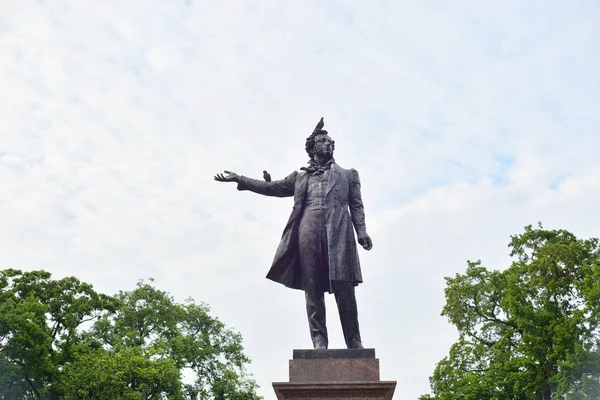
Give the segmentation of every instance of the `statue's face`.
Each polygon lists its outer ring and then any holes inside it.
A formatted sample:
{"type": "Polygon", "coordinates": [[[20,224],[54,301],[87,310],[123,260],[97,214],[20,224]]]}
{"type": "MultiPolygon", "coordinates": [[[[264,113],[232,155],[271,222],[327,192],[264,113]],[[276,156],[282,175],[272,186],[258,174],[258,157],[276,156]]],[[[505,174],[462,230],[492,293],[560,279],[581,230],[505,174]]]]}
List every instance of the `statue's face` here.
{"type": "Polygon", "coordinates": [[[328,157],[332,156],[333,150],[332,139],[326,134],[320,134],[315,137],[315,143],[313,151],[314,155],[318,155],[321,157],[328,157]]]}

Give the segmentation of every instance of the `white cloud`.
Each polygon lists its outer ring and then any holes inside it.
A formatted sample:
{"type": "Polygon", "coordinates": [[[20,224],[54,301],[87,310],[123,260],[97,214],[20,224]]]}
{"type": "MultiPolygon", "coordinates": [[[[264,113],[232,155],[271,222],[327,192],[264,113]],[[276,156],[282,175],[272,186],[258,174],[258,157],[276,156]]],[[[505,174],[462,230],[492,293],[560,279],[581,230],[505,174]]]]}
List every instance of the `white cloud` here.
{"type": "MultiPolygon", "coordinates": [[[[214,313],[243,334],[253,371],[267,399],[274,398],[269,382],[287,380],[287,362],[293,348],[310,346],[301,292],[289,291],[264,279],[291,207],[291,201],[237,193],[234,185],[216,184],[211,176],[225,168],[256,177],[266,168],[278,179],[305,164],[304,140],[321,115],[336,143],[336,158],[341,165],[360,170],[369,229],[375,243],[372,253],[360,252],[366,282],[357,290],[365,344],[377,348],[383,378],[399,380],[397,399],[413,399],[428,390],[427,378],[454,339],[454,331],[441,316],[444,277],[464,270],[465,260],[481,258],[490,268],[506,267],[508,236],[541,219],[548,228],[566,228],[581,236],[600,236],[596,200],[600,194],[598,148],[600,92],[597,18],[600,10],[594,3],[527,5],[519,1],[447,7],[437,2],[401,3],[288,3],[264,1],[252,5],[239,1],[181,3],[26,1],[0,4],[0,220],[0,267],[45,268],[57,276],[74,275],[108,293],[132,287],[137,279],[149,277],[181,299],[190,296],[210,304],[214,313]]],[[[327,299],[333,347],[343,345],[334,303],[327,299]]]]}

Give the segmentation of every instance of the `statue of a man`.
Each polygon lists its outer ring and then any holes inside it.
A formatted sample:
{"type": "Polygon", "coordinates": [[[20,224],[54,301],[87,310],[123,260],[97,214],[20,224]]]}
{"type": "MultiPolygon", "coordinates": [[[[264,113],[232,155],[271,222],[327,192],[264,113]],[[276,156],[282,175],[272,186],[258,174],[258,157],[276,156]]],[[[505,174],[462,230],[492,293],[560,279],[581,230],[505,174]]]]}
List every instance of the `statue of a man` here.
{"type": "Polygon", "coordinates": [[[345,341],[348,348],[363,348],[359,328],[357,306],[355,296],[355,286],[362,282],[362,277],[353,227],[363,248],[369,251],[372,247],[372,241],[367,233],[358,172],[353,169],[345,169],[336,164],[333,156],[334,142],[323,128],[324,124],[322,117],[315,129],[307,139],[305,148],[310,158],[307,167],[303,167],[300,172],[295,171],[282,180],[268,182],[252,179],[229,171],[215,176],[215,180],[222,182],[238,182],[238,190],[247,190],[267,196],[294,197],[294,206],[284,231],[267,278],[291,288],[305,290],[306,306],[311,337],[315,349],[326,349],[328,345],[324,292],[334,293],[339,311],[345,341]]]}

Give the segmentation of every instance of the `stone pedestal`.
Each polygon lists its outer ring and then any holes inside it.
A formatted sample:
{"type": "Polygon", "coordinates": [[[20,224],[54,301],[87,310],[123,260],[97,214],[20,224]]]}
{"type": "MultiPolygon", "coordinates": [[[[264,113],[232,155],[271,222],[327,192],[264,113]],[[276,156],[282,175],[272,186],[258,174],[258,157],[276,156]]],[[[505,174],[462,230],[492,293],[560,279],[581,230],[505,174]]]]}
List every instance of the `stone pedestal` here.
{"type": "Polygon", "coordinates": [[[289,382],[274,382],[273,387],[279,400],[391,400],[396,386],[396,381],[380,381],[379,366],[379,361],[375,356],[375,349],[360,349],[316,350],[294,350],[293,359],[289,361],[289,382]]]}

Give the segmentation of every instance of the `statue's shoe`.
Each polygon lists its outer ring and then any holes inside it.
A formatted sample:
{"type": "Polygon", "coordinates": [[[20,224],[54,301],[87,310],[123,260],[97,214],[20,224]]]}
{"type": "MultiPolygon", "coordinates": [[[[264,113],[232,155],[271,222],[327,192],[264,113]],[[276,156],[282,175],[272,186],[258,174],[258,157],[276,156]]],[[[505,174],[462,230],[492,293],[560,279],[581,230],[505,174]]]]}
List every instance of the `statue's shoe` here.
{"type": "Polygon", "coordinates": [[[328,348],[328,344],[326,339],[321,337],[319,337],[315,339],[313,343],[314,347],[314,349],[326,349],[328,348]]]}

